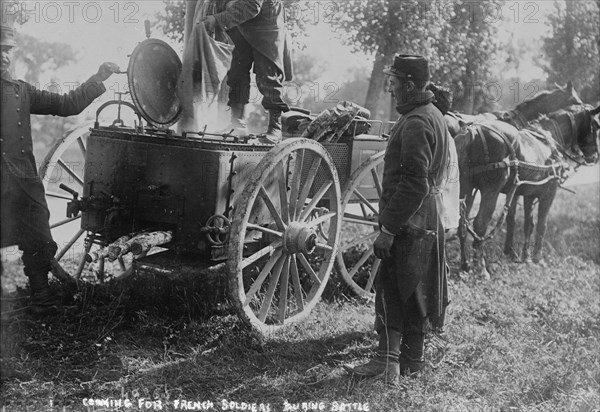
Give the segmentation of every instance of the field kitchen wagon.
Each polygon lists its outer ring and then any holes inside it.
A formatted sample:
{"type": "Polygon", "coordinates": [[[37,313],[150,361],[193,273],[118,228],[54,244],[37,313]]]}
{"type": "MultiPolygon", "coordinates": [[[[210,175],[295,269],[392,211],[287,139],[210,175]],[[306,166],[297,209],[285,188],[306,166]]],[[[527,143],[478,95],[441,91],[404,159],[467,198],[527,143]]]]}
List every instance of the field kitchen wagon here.
{"type": "Polygon", "coordinates": [[[181,106],[175,92],[182,65],[176,53],[164,41],[148,38],[137,46],[130,57],[127,74],[132,103],[121,99],[105,103],[98,109],[94,126],[85,126],[69,132],[52,148],[41,165],[40,174],[46,187],[48,202],[68,214],[59,218],[52,212],[51,227],[59,246],[57,261],[78,278],[92,271],[99,280],[158,267],[164,271],[176,270],[177,262],[193,259],[198,265],[198,276],[202,276],[202,270],[220,265],[228,278],[229,292],[242,318],[264,333],[305,317],[319,300],[335,264],[347,284],[361,296],[373,298],[373,281],[380,262],[373,254],[372,244],[378,233],[378,200],[381,193],[381,174],[386,140],[382,133],[387,124],[352,120],[344,137],[335,143],[304,138],[291,125],[297,117],[314,121],[315,117],[297,110],[286,114],[284,121],[284,140],[276,145],[257,144],[246,138],[203,131],[178,135],[169,128],[180,118],[181,106]],[[118,106],[117,119],[109,125],[99,125],[98,116],[108,106],[118,106]],[[121,119],[121,108],[135,111],[138,120],[128,127],[121,119]],[[375,135],[356,133],[358,124],[364,131],[380,128],[375,135]],[[59,230],[64,240],[58,241],[59,230]]]}

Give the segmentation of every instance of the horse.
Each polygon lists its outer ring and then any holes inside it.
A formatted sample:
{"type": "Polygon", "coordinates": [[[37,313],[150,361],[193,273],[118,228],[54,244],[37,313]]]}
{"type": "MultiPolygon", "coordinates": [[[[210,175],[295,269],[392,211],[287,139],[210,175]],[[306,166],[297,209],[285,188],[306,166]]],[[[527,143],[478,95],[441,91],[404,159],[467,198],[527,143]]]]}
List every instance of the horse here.
{"type": "Polygon", "coordinates": [[[555,89],[537,93],[533,98],[523,101],[510,111],[505,111],[488,113],[484,113],[477,115],[469,115],[453,112],[449,112],[444,116],[450,132],[453,137],[457,135],[463,126],[479,121],[486,120],[500,120],[508,123],[519,129],[527,127],[529,121],[535,120],[541,115],[548,114],[557,110],[573,105],[582,105],[583,103],[573,86],[570,80],[566,86],[561,87],[557,85],[555,89]]]}
{"type": "Polygon", "coordinates": [[[473,264],[482,277],[489,278],[483,255],[482,245],[494,236],[506,216],[507,222],[507,233],[503,252],[513,258],[518,258],[513,246],[516,205],[515,197],[524,196],[525,224],[525,235],[521,262],[540,263],[547,217],[558,188],[568,175],[572,164],[578,166],[596,163],[598,159],[598,134],[600,123],[596,117],[600,110],[589,105],[573,105],[566,108],[553,112],[521,130],[505,122],[494,120],[481,120],[463,129],[455,138],[459,161],[461,206],[463,210],[459,232],[462,269],[467,271],[471,268],[467,261],[466,248],[466,236],[469,231],[473,236],[473,264]],[[486,234],[500,193],[506,194],[506,203],[501,216],[492,231],[486,234]],[[529,253],[531,236],[533,229],[533,204],[538,199],[538,219],[533,255],[529,253]],[[481,195],[479,210],[471,228],[468,217],[477,189],[481,195]]]}

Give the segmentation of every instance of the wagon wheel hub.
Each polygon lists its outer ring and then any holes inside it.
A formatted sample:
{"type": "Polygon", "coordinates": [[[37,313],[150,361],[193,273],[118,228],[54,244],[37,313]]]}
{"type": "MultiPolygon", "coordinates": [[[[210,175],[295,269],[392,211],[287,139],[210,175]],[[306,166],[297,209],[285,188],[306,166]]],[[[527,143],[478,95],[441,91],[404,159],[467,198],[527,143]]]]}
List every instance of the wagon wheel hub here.
{"type": "Polygon", "coordinates": [[[293,222],[286,229],[283,238],[283,249],[285,253],[289,255],[293,254],[302,253],[310,255],[315,251],[317,244],[317,235],[315,231],[305,223],[293,222]]]}

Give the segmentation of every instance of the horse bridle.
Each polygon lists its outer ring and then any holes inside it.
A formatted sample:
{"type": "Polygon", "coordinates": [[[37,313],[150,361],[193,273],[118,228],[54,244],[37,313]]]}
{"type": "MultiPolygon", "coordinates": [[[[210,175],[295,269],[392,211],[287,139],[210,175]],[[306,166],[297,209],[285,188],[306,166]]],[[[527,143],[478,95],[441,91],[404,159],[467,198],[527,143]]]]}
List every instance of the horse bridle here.
{"type": "MultiPolygon", "coordinates": [[[[596,151],[599,152],[600,150],[598,139],[600,138],[600,119],[598,122],[594,119],[598,114],[597,109],[585,109],[587,114],[589,117],[591,124],[592,137],[596,143],[596,151]]],[[[595,163],[598,163],[599,157],[597,155],[595,163]]]]}
{"type": "MultiPolygon", "coordinates": [[[[576,169],[589,164],[585,160],[585,156],[582,151],[578,142],[577,125],[575,116],[572,112],[565,110],[567,116],[571,127],[571,131],[573,135],[571,140],[571,144],[569,148],[565,148],[565,138],[556,120],[552,118],[548,117],[549,120],[555,135],[555,140],[558,144],[561,153],[570,160],[576,163],[576,169]]],[[[591,110],[584,108],[585,115],[591,122],[591,132],[594,137],[595,132],[594,128],[595,124],[592,118],[591,110]]]]}
{"type": "MultiPolygon", "coordinates": [[[[594,117],[597,115],[592,113],[595,109],[589,109],[584,107],[583,111],[584,111],[586,118],[590,123],[590,132],[594,141],[595,141],[597,145],[597,136],[599,125],[595,122],[594,117]]],[[[575,153],[577,153],[580,157],[584,159],[583,164],[579,164],[580,166],[591,165],[591,163],[588,163],[585,159],[585,155],[579,146],[579,142],[575,141],[575,145],[572,146],[572,150],[576,150],[575,153]]],[[[594,164],[598,162],[598,156],[596,156],[596,160],[594,164]]],[[[596,152],[598,152],[598,145],[596,147],[596,152]]]]}

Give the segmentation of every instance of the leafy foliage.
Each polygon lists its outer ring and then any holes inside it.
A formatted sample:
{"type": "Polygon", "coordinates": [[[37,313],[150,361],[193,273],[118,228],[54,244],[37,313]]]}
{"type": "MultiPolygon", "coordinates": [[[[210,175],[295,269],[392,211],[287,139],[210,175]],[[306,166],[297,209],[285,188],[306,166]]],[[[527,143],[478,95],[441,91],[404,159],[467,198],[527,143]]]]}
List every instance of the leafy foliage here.
{"type": "MultiPolygon", "coordinates": [[[[349,0],[338,4],[342,15],[337,22],[337,28],[344,33],[343,37],[346,42],[353,44],[357,51],[373,55],[387,65],[391,63],[394,54],[421,54],[429,59],[433,80],[453,89],[457,106],[464,106],[467,99],[472,99],[475,89],[481,88],[481,83],[488,79],[493,58],[499,46],[497,39],[495,22],[500,18],[499,8],[503,2],[487,1],[458,3],[447,0],[428,2],[413,0],[402,1],[386,0],[369,1],[365,0],[349,0]]],[[[378,88],[377,98],[381,95],[381,74],[378,68],[372,72],[371,87],[378,88]]],[[[463,111],[471,112],[473,107],[464,107],[463,111]]],[[[373,106],[373,102],[367,102],[367,106],[373,106]]]]}
{"type": "MultiPolygon", "coordinates": [[[[472,112],[474,96],[489,77],[491,62],[499,46],[496,36],[496,24],[501,15],[499,8],[504,3],[492,0],[459,3],[448,0],[425,2],[421,0],[349,0],[341,2],[323,4],[315,1],[299,0],[288,0],[284,2],[286,10],[286,23],[297,44],[302,48],[302,37],[307,25],[322,20],[334,27],[345,42],[354,46],[357,52],[376,56],[376,63],[370,81],[369,97],[366,105],[374,114],[384,89],[382,67],[390,64],[395,53],[423,54],[431,61],[433,79],[454,90],[456,103],[463,111],[472,112]]],[[[158,16],[159,25],[167,35],[178,41],[182,40],[185,0],[163,0],[166,6],[165,13],[158,16]]]]}
{"type": "MultiPolygon", "coordinates": [[[[185,24],[186,0],[162,0],[165,5],[165,10],[156,15],[157,21],[156,26],[162,29],[163,33],[178,42],[182,42],[185,24]]],[[[301,17],[306,16],[310,1],[301,0],[284,0],[284,5],[286,12],[286,21],[288,29],[294,38],[299,38],[304,31],[306,21],[301,17]]],[[[217,2],[222,1],[227,2],[231,0],[211,0],[217,2]]],[[[196,0],[200,2],[206,0],[196,0]]]]}
{"type": "Polygon", "coordinates": [[[19,34],[17,39],[18,45],[14,52],[14,63],[22,69],[22,77],[24,80],[34,84],[39,82],[41,74],[45,72],[54,72],[67,65],[76,62],[76,55],[73,49],[68,44],[60,43],[47,42],[25,34],[19,34]]]}
{"type": "Polygon", "coordinates": [[[563,3],[555,2],[555,13],[548,17],[552,28],[552,36],[544,39],[543,49],[548,58],[548,64],[544,69],[548,73],[548,82],[564,82],[564,79],[571,79],[581,90],[581,97],[585,102],[596,103],[600,98],[600,58],[599,54],[600,40],[600,1],[567,1],[563,3]]]}
{"type": "Polygon", "coordinates": [[[164,31],[162,32],[174,40],[178,42],[183,42],[183,37],[185,22],[185,16],[186,0],[162,0],[165,4],[165,9],[164,14],[161,13],[156,16],[158,21],[156,25],[164,31]]]}

